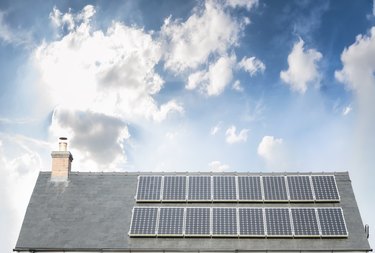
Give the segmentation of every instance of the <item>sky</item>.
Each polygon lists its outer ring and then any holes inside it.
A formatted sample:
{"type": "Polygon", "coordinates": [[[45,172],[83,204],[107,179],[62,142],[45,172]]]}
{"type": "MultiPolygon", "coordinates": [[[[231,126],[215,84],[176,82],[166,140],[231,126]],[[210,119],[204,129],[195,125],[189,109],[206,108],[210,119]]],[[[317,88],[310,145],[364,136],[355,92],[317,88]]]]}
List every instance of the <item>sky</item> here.
{"type": "MultiPolygon", "coordinates": [[[[0,0],[0,252],[10,252],[14,248],[30,196],[39,171],[49,171],[51,162],[50,153],[58,148],[58,136],[68,137],[70,150],[74,157],[72,171],[182,171],[319,172],[348,171],[350,175],[363,222],[375,228],[374,204],[375,150],[375,1],[325,0],[282,1],[272,0],[206,0],[180,1],[168,0],[88,1],[22,1],[0,0]]],[[[370,236],[370,245],[375,246],[375,235],[370,236]]]]}

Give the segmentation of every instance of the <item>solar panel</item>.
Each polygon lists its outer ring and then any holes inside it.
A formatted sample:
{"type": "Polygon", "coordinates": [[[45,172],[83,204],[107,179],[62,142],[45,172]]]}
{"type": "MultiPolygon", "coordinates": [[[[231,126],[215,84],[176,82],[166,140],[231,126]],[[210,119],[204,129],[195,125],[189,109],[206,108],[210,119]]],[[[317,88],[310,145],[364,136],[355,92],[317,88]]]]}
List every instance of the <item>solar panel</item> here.
{"type": "Polygon", "coordinates": [[[189,176],[188,183],[189,181],[188,190],[188,201],[211,201],[211,177],[209,176],[189,176]]]}
{"type": "Polygon", "coordinates": [[[258,176],[239,176],[238,179],[238,188],[239,200],[242,201],[262,201],[262,194],[260,177],[258,176]]]}
{"type": "Polygon", "coordinates": [[[129,233],[130,236],[156,236],[156,228],[157,218],[158,208],[140,207],[134,207],[132,216],[131,225],[129,233]]]}
{"type": "Polygon", "coordinates": [[[346,237],[349,235],[348,234],[344,218],[342,209],[340,208],[317,208],[317,209],[320,225],[322,237],[346,237]]]}
{"type": "Polygon", "coordinates": [[[287,191],[286,190],[285,177],[281,176],[263,176],[264,197],[265,201],[287,201],[288,199],[287,191]]]}
{"type": "Polygon", "coordinates": [[[266,220],[267,236],[272,237],[291,237],[292,235],[292,231],[289,213],[289,209],[287,208],[266,208],[265,211],[266,220]]]}
{"type": "Polygon", "coordinates": [[[254,237],[260,236],[264,237],[265,235],[263,216],[263,212],[262,208],[240,208],[238,209],[239,219],[239,235],[241,236],[254,237]]]}
{"type": "Polygon", "coordinates": [[[232,236],[237,236],[238,232],[237,231],[237,221],[236,208],[212,208],[212,236],[220,236],[224,237],[227,236],[231,237],[232,236]]]}
{"type": "Polygon", "coordinates": [[[295,237],[318,237],[320,236],[317,218],[316,217],[316,213],[314,208],[292,208],[291,211],[295,237]]]}
{"type": "Polygon", "coordinates": [[[288,176],[287,178],[289,190],[290,200],[293,201],[312,201],[314,200],[312,190],[310,183],[310,179],[309,176],[288,176]]]}
{"type": "Polygon", "coordinates": [[[158,230],[158,236],[183,236],[184,213],[184,208],[172,207],[165,207],[161,208],[160,209],[159,217],[158,230]]]}
{"type": "Polygon", "coordinates": [[[160,176],[139,176],[138,178],[138,182],[136,200],[139,202],[156,202],[160,201],[160,197],[161,185],[162,177],[160,176]]]}
{"type": "Polygon", "coordinates": [[[214,176],[213,179],[213,200],[216,201],[234,201],[237,199],[236,186],[235,176],[214,176]]]}
{"type": "Polygon", "coordinates": [[[184,176],[164,176],[163,189],[163,201],[185,201],[186,199],[186,177],[184,176]]]}
{"type": "Polygon", "coordinates": [[[186,208],[186,213],[185,232],[185,236],[210,236],[210,208],[186,208]]]}
{"type": "Polygon", "coordinates": [[[316,201],[340,201],[340,198],[338,192],[336,183],[335,178],[333,175],[323,175],[319,176],[312,176],[312,180],[315,194],[315,197],[316,201]]]}

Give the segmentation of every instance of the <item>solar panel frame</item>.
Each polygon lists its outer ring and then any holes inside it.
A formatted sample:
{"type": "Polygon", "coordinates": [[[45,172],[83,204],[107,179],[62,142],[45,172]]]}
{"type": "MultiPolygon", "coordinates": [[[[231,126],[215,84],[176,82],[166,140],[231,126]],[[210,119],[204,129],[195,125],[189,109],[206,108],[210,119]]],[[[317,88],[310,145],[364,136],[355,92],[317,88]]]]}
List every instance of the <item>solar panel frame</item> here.
{"type": "Polygon", "coordinates": [[[313,192],[311,183],[310,176],[304,175],[292,175],[286,177],[287,181],[288,193],[290,202],[314,202],[314,192],[313,192]]]}
{"type": "Polygon", "coordinates": [[[135,196],[136,202],[161,202],[162,194],[162,190],[163,178],[162,176],[146,175],[142,175],[138,176],[136,194],[135,196]],[[145,198],[146,192],[145,194],[144,192],[142,197],[140,197],[141,189],[144,186],[141,186],[143,177],[145,179],[147,178],[160,179],[160,183],[157,183],[156,187],[157,188],[150,191],[150,189],[143,191],[149,191],[148,195],[149,194],[151,194],[152,198],[145,198]]]}
{"type": "Polygon", "coordinates": [[[349,236],[349,234],[346,223],[343,211],[341,207],[319,207],[321,208],[316,208],[317,216],[320,225],[321,235],[322,238],[345,238],[349,236]],[[337,211],[336,214],[338,214],[339,221],[331,218],[333,217],[331,216],[328,222],[334,224],[336,228],[339,226],[339,230],[344,231],[346,232],[344,233],[338,233],[334,234],[330,232],[332,232],[332,227],[328,227],[331,225],[329,224],[327,225],[325,219],[324,221],[324,216],[321,216],[321,212],[328,211],[337,211]]]}
{"type": "MultiPolygon", "coordinates": [[[[237,212],[238,222],[238,231],[239,237],[265,237],[266,235],[266,229],[264,217],[264,209],[259,207],[239,207],[238,209],[237,207],[238,213],[237,212]],[[261,218],[261,221],[257,223],[257,222],[252,223],[250,226],[250,231],[251,230],[255,227],[251,227],[252,226],[261,226],[261,230],[262,229],[260,233],[244,233],[244,223],[245,223],[251,219],[249,218],[254,218],[254,213],[251,213],[248,218],[241,215],[245,214],[240,211],[258,211],[259,218],[261,218]]],[[[257,230],[257,228],[254,229],[257,230]]],[[[247,215],[246,213],[245,216],[247,215]]]]}
{"type": "Polygon", "coordinates": [[[294,208],[290,208],[291,220],[293,227],[293,233],[294,237],[305,238],[312,238],[316,237],[319,238],[321,233],[320,230],[319,223],[316,212],[316,208],[308,207],[292,207],[294,208]],[[316,233],[308,233],[310,232],[302,233],[299,231],[303,230],[315,230],[316,233]],[[310,212],[309,216],[305,214],[306,212],[310,212]],[[301,212],[302,210],[302,214],[297,214],[297,212],[301,212]],[[314,223],[315,220],[315,225],[310,223],[314,223]],[[305,226],[308,225],[310,226],[305,226]]]}
{"type": "Polygon", "coordinates": [[[264,202],[287,202],[289,201],[288,190],[286,181],[285,176],[263,176],[262,178],[263,182],[264,198],[264,202]],[[281,182],[277,182],[280,181],[281,180],[281,182]]]}
{"type": "Polygon", "coordinates": [[[341,199],[336,180],[335,175],[312,175],[311,178],[313,188],[314,192],[314,200],[317,202],[340,202],[341,199]],[[333,186],[331,185],[326,186],[328,185],[323,186],[325,190],[321,190],[321,184],[316,181],[314,181],[314,179],[323,178],[328,178],[332,178],[333,186]],[[336,196],[332,197],[324,198],[325,194],[326,196],[327,194],[336,196]]]}
{"type": "Polygon", "coordinates": [[[236,180],[235,176],[212,176],[212,198],[214,202],[236,202],[238,201],[237,190],[236,180]],[[230,186],[231,187],[230,192],[227,186],[226,185],[230,186]]]}
{"type": "Polygon", "coordinates": [[[238,225],[237,212],[237,208],[233,207],[212,207],[212,231],[211,233],[212,237],[238,237],[238,225]],[[222,211],[227,210],[231,210],[232,212],[233,213],[229,215],[234,215],[234,218],[233,216],[228,219],[230,219],[227,223],[226,219],[224,222],[225,224],[220,223],[216,223],[216,221],[221,221],[220,218],[225,218],[226,213],[225,215],[224,213],[224,217],[217,217],[217,219],[215,219],[215,215],[222,215],[222,213],[215,213],[215,210],[222,211]],[[223,228],[227,230],[233,231],[233,233],[226,233],[227,231],[222,232],[219,230],[223,228]],[[232,228],[228,226],[232,224],[232,228]]]}
{"type": "Polygon", "coordinates": [[[186,177],[188,181],[187,192],[187,198],[186,198],[188,202],[212,202],[212,177],[210,176],[199,176],[194,175],[186,177]],[[203,194],[200,194],[202,187],[205,191],[205,196],[201,198],[200,199],[200,195],[203,196],[203,194]],[[206,186],[203,184],[207,183],[205,181],[200,179],[206,179],[208,185],[206,186]],[[192,183],[194,182],[193,181],[197,180],[197,182],[192,183]],[[200,185],[201,183],[204,185],[200,185]],[[207,190],[206,188],[208,188],[208,192],[207,190]]]}
{"type": "Polygon", "coordinates": [[[162,198],[162,202],[186,202],[186,198],[187,194],[186,192],[187,184],[187,177],[185,176],[169,175],[163,177],[163,185],[162,187],[163,191],[162,198]],[[182,183],[182,185],[178,185],[182,183]],[[172,181],[175,180],[175,182],[172,181]]]}
{"type": "MultiPolygon", "coordinates": [[[[185,210],[185,225],[184,236],[189,237],[211,237],[211,230],[212,232],[211,224],[212,216],[211,218],[212,211],[210,207],[186,207],[185,210]],[[198,210],[201,209],[203,209],[208,212],[207,215],[208,215],[208,219],[207,221],[208,223],[206,227],[208,229],[207,233],[192,233],[189,231],[188,231],[190,228],[190,224],[188,223],[189,215],[189,211],[193,211],[198,210]]],[[[194,215],[193,214],[192,218],[194,221],[193,226],[195,225],[194,223],[199,221],[200,220],[204,219],[204,217],[201,219],[194,217],[194,215]]]]}
{"type": "MultiPolygon", "coordinates": [[[[182,237],[184,236],[184,232],[185,208],[181,207],[160,207],[159,210],[159,214],[157,232],[157,236],[160,237],[182,237]],[[181,232],[179,233],[173,233],[173,231],[170,232],[172,233],[168,233],[168,227],[169,229],[173,228],[174,230],[174,225],[177,225],[175,224],[168,224],[169,221],[170,223],[170,217],[169,220],[167,215],[167,217],[163,217],[164,213],[162,212],[165,210],[177,210],[182,211],[182,216],[180,213],[180,216],[182,220],[179,222],[182,222],[179,227],[181,228],[181,232]],[[163,221],[167,222],[167,224],[162,224],[163,221]]],[[[175,219],[179,218],[178,215],[175,219]]],[[[169,213],[165,214],[168,215],[168,214],[169,213]]]]}
{"type": "Polygon", "coordinates": [[[288,208],[276,207],[268,207],[264,209],[265,216],[264,220],[266,225],[266,237],[288,238],[293,237],[293,226],[291,220],[290,213],[290,209],[288,208]],[[290,226],[287,232],[288,233],[280,233],[272,231],[270,230],[275,230],[275,229],[272,228],[276,228],[276,230],[282,230],[282,228],[286,226],[287,229],[289,224],[289,226],[290,226]],[[276,216],[273,214],[268,215],[270,211],[271,212],[275,212],[273,211],[282,211],[283,213],[282,215],[286,217],[280,217],[276,216]],[[276,218],[274,219],[270,220],[272,219],[270,218],[276,218]],[[287,220],[283,219],[286,218],[287,220]]]}
{"type": "Polygon", "coordinates": [[[262,180],[260,176],[238,176],[237,179],[237,191],[238,201],[241,202],[262,202],[264,199],[262,185],[261,180],[262,180]],[[253,190],[257,188],[260,188],[256,190],[253,190]]]}
{"type": "MultiPolygon", "coordinates": [[[[131,237],[156,237],[157,235],[157,229],[159,212],[159,208],[155,207],[133,207],[132,212],[130,227],[128,234],[131,237]],[[153,228],[153,232],[155,233],[135,233],[131,231],[134,230],[135,223],[136,210],[151,210],[156,211],[156,215],[154,224],[153,228]]],[[[149,225],[153,225],[149,222],[144,222],[140,224],[142,224],[149,225]]]]}

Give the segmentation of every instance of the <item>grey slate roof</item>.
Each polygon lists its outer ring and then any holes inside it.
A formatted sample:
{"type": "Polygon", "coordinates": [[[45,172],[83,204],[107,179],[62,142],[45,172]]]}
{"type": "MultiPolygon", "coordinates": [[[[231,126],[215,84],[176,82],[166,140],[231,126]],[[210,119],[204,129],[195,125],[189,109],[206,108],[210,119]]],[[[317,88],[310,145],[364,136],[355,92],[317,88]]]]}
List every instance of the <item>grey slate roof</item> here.
{"type": "MultiPolygon", "coordinates": [[[[130,238],[128,234],[130,225],[132,209],[135,205],[152,206],[182,205],[187,206],[254,206],[258,207],[275,206],[275,204],[253,203],[230,204],[226,203],[168,204],[136,204],[134,197],[136,193],[137,181],[137,176],[151,173],[93,173],[75,172],[71,173],[68,183],[58,183],[50,181],[51,172],[41,172],[37,180],[24,220],[15,250],[20,251],[75,251],[119,251],[123,252],[134,251],[198,251],[202,252],[237,251],[282,251],[286,252],[315,251],[367,251],[372,250],[365,235],[364,229],[351,184],[349,176],[347,172],[335,173],[337,184],[341,198],[340,203],[278,203],[277,206],[284,207],[342,207],[344,214],[349,234],[349,238],[323,239],[251,238],[245,239],[225,238],[130,238]]],[[[219,173],[227,175],[260,175],[255,173],[219,173]]]]}

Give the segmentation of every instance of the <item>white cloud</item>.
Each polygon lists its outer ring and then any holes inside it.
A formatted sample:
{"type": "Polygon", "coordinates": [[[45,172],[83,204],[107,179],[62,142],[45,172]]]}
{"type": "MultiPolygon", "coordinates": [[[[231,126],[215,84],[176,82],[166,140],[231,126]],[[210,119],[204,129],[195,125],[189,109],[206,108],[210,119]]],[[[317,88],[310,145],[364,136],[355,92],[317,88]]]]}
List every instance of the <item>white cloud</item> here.
{"type": "Polygon", "coordinates": [[[164,120],[170,112],[182,112],[183,108],[179,103],[173,100],[159,106],[153,97],[162,89],[164,81],[155,71],[155,66],[159,63],[162,53],[160,43],[153,39],[151,34],[135,27],[129,27],[117,22],[113,22],[107,31],[95,30],[91,27],[91,19],[95,12],[92,6],[87,6],[78,14],[62,14],[56,8],[50,16],[55,25],[69,25],[69,32],[60,39],[49,43],[45,43],[38,47],[34,54],[34,63],[40,75],[43,84],[42,91],[46,90],[53,105],[57,104],[65,108],[92,111],[118,117],[125,120],[133,120],[137,118],[144,118],[159,121],[164,120]]]}
{"type": "Polygon", "coordinates": [[[353,142],[350,143],[351,151],[347,154],[351,160],[348,166],[352,172],[351,176],[356,185],[356,191],[360,193],[358,199],[358,205],[364,209],[363,218],[369,225],[374,227],[375,223],[374,216],[371,210],[373,210],[373,201],[367,200],[374,197],[369,193],[368,186],[373,184],[373,180],[375,173],[373,166],[375,163],[374,149],[375,151],[375,135],[374,131],[375,127],[375,67],[375,26],[370,29],[369,34],[363,35],[358,35],[354,43],[347,48],[344,49],[341,55],[342,69],[335,72],[335,76],[338,81],[343,83],[347,88],[353,91],[353,97],[355,105],[355,117],[356,115],[355,126],[347,138],[353,142]]]}
{"type": "Polygon", "coordinates": [[[83,23],[88,24],[90,20],[94,15],[96,11],[95,10],[94,6],[90,5],[86,5],[79,14],[72,14],[70,9],[68,13],[61,13],[55,6],[50,14],[50,18],[52,22],[52,23],[56,28],[60,28],[62,29],[65,27],[70,31],[80,26],[77,24],[83,23]]]}
{"type": "Polygon", "coordinates": [[[227,164],[223,164],[219,161],[213,161],[209,163],[209,170],[213,172],[223,172],[229,169],[229,166],[227,164]]]}
{"type": "Polygon", "coordinates": [[[352,110],[352,107],[349,105],[347,106],[344,108],[343,107],[342,114],[344,116],[345,116],[349,114],[352,110]]]}
{"type": "Polygon", "coordinates": [[[258,4],[258,0],[226,0],[226,5],[231,6],[233,8],[240,7],[244,7],[248,10],[249,10],[258,4]]]}
{"type": "Polygon", "coordinates": [[[255,57],[252,57],[248,58],[244,57],[238,64],[239,68],[243,69],[244,70],[250,74],[250,76],[254,76],[255,75],[259,72],[261,72],[263,73],[266,67],[264,63],[255,57]]]}
{"type": "Polygon", "coordinates": [[[286,153],[283,139],[279,138],[275,138],[274,136],[264,136],[258,146],[257,152],[259,156],[263,158],[269,168],[281,170],[282,169],[287,169],[282,167],[286,165],[286,153]]]}
{"type": "Polygon", "coordinates": [[[75,161],[75,166],[79,167],[80,171],[85,170],[85,166],[81,165],[85,160],[93,161],[98,164],[97,168],[90,168],[90,170],[110,170],[118,164],[118,163],[127,161],[124,152],[124,142],[130,137],[127,126],[123,121],[117,118],[98,113],[87,111],[71,111],[60,109],[56,109],[53,115],[50,130],[54,140],[61,136],[69,136],[71,147],[74,152],[78,157],[75,161]]]}
{"type": "Polygon", "coordinates": [[[194,89],[198,89],[203,93],[209,96],[216,96],[221,94],[225,89],[229,85],[233,78],[233,74],[232,70],[235,62],[235,56],[228,57],[224,56],[219,58],[216,62],[210,65],[207,72],[203,71],[199,71],[189,75],[188,82],[186,88],[190,90],[194,89]]]}
{"type": "Polygon", "coordinates": [[[288,70],[280,71],[280,77],[282,81],[289,85],[292,90],[301,93],[305,93],[309,84],[319,84],[320,80],[317,63],[319,62],[322,57],[321,53],[314,49],[310,49],[306,50],[304,47],[304,42],[301,38],[297,43],[295,43],[291,52],[288,56],[288,70]]]}
{"type": "Polygon", "coordinates": [[[30,32],[28,31],[23,30],[20,28],[16,29],[16,30],[11,28],[7,23],[5,19],[7,13],[1,10],[0,11],[0,42],[1,40],[7,43],[18,45],[24,45],[28,46],[32,45],[32,37],[30,32]]]}
{"type": "Polygon", "coordinates": [[[233,84],[232,88],[236,91],[241,92],[245,91],[244,90],[244,89],[241,85],[240,81],[238,80],[236,80],[233,84]]]}
{"type": "Polygon", "coordinates": [[[0,197],[1,201],[0,206],[0,252],[9,252],[15,246],[22,220],[37,177],[38,173],[42,167],[42,160],[35,145],[31,144],[27,141],[23,140],[17,136],[6,136],[0,133],[0,197]]]}
{"type": "Polygon", "coordinates": [[[354,43],[343,51],[341,57],[343,68],[334,72],[337,80],[341,82],[349,89],[354,91],[354,97],[356,101],[356,111],[358,115],[357,121],[356,140],[358,147],[356,150],[358,152],[358,157],[365,158],[362,162],[368,164],[367,159],[371,159],[374,154],[368,154],[369,150],[373,150],[375,147],[375,139],[373,130],[375,127],[375,74],[375,27],[372,27],[368,35],[357,35],[355,43],[354,43]]]}
{"type": "Polygon", "coordinates": [[[210,129],[210,135],[215,136],[221,129],[222,122],[219,122],[219,123],[215,125],[215,126],[210,129]]]}
{"type": "Polygon", "coordinates": [[[243,24],[236,21],[225,11],[223,6],[217,1],[209,0],[205,2],[203,9],[195,8],[193,13],[184,23],[178,20],[174,20],[170,17],[166,19],[164,24],[161,29],[161,34],[163,43],[165,50],[165,67],[177,73],[191,69],[196,69],[207,61],[210,56],[215,55],[223,55],[227,54],[229,48],[235,46],[238,42],[239,34],[242,29],[243,24]]]}
{"type": "Polygon", "coordinates": [[[247,141],[249,129],[243,129],[238,133],[236,133],[236,127],[233,125],[226,130],[226,142],[230,144],[238,143],[241,142],[245,142],[247,141]]]}

